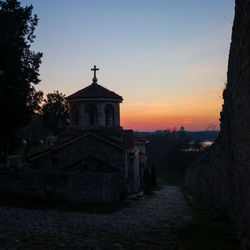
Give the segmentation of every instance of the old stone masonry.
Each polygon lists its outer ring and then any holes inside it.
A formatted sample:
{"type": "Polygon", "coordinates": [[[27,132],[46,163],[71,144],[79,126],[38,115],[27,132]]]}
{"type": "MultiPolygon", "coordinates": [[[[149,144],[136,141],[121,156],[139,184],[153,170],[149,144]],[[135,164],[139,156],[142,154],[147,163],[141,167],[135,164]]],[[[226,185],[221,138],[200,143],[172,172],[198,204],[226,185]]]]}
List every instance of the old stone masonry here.
{"type": "Polygon", "coordinates": [[[175,249],[177,238],[176,230],[189,222],[191,218],[190,211],[179,188],[169,186],[163,188],[155,193],[151,198],[137,201],[131,201],[127,207],[110,214],[94,214],[52,211],[32,210],[20,208],[0,207],[0,249],[46,249],[86,249],[175,249]]]}

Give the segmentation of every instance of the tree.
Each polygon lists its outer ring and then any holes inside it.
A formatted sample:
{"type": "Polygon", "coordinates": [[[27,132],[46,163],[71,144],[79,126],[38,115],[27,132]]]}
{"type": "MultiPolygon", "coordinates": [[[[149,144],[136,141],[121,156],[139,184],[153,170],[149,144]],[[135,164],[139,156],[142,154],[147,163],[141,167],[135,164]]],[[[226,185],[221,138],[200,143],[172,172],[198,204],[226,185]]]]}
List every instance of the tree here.
{"type": "Polygon", "coordinates": [[[42,117],[45,127],[55,135],[56,135],[63,130],[64,130],[69,123],[69,108],[68,104],[65,99],[65,95],[62,94],[57,91],[53,92],[55,93],[51,93],[47,94],[47,99],[44,100],[45,103],[42,107],[41,114],[42,112],[42,117]]]}
{"type": "Polygon", "coordinates": [[[36,91],[33,85],[30,90],[31,90],[29,96],[27,97],[27,101],[26,103],[29,109],[36,113],[39,113],[40,109],[41,111],[41,107],[40,103],[41,104],[43,100],[43,92],[41,91],[36,91]]]}
{"type": "Polygon", "coordinates": [[[157,188],[157,180],[156,171],[155,164],[153,164],[151,168],[151,178],[152,188],[157,188]]]}
{"type": "Polygon", "coordinates": [[[19,152],[22,151],[22,153],[27,155],[33,147],[35,147],[38,145],[43,145],[48,135],[48,131],[44,126],[41,114],[35,112],[32,116],[31,120],[27,126],[22,129],[22,130],[18,132],[22,139],[22,146],[19,147],[19,152]]]}
{"type": "Polygon", "coordinates": [[[1,118],[0,141],[0,149],[2,161],[6,162],[11,134],[16,130],[21,128],[28,123],[39,99],[40,94],[35,94],[36,92],[33,84],[39,84],[39,68],[41,61],[42,53],[36,53],[30,49],[31,43],[33,43],[35,37],[34,32],[38,22],[37,16],[32,14],[33,6],[21,7],[20,3],[16,0],[7,0],[5,1],[0,1],[0,86],[0,110],[1,118]]]}

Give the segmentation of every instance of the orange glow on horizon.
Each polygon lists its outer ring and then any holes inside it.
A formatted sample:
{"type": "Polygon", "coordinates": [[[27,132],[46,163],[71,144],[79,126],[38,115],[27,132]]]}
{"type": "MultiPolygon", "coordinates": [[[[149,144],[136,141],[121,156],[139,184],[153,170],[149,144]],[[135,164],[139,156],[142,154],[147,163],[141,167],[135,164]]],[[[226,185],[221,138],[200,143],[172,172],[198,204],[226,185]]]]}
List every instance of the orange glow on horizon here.
{"type": "Polygon", "coordinates": [[[212,98],[210,93],[199,97],[192,97],[172,104],[166,103],[127,103],[121,104],[121,125],[126,129],[132,129],[138,131],[150,131],[171,129],[174,130],[179,130],[181,126],[184,126],[185,130],[209,130],[219,129],[219,120],[221,108],[223,100],[215,93],[212,93],[212,98]]]}
{"type": "Polygon", "coordinates": [[[164,130],[168,130],[170,129],[175,130],[179,130],[180,126],[184,126],[185,130],[196,130],[219,129],[219,117],[205,116],[189,118],[185,116],[179,116],[151,117],[143,117],[137,116],[130,115],[132,116],[124,116],[121,120],[121,125],[126,129],[131,129],[139,131],[147,131],[164,130]]]}

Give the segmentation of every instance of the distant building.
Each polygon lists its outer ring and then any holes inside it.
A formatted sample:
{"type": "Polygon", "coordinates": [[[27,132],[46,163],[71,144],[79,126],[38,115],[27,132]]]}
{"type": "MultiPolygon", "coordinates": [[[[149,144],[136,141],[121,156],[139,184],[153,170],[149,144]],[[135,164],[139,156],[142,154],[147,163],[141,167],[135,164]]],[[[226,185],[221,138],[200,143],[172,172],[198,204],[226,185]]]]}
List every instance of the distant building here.
{"type": "Polygon", "coordinates": [[[184,132],[185,131],[184,126],[181,126],[180,129],[181,132],[184,132]]]}

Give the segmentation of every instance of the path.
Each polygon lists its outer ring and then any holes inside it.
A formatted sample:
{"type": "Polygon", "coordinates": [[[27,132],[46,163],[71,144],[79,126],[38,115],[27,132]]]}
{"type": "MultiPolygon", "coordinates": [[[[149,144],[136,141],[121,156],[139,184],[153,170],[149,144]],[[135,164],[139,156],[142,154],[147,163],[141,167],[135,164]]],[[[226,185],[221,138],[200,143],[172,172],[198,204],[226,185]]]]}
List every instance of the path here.
{"type": "Polygon", "coordinates": [[[93,214],[51,211],[30,210],[20,208],[0,207],[0,249],[11,249],[46,249],[86,249],[156,249],[174,249],[176,244],[176,229],[183,226],[190,221],[190,211],[184,199],[179,187],[167,186],[156,192],[152,198],[138,201],[134,201],[127,207],[119,211],[112,214],[93,214]]]}

